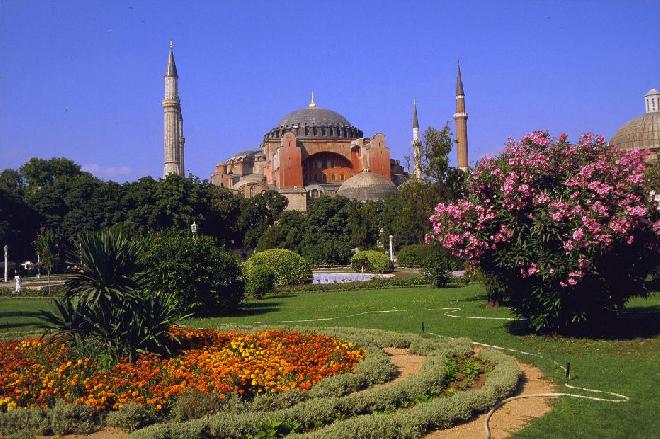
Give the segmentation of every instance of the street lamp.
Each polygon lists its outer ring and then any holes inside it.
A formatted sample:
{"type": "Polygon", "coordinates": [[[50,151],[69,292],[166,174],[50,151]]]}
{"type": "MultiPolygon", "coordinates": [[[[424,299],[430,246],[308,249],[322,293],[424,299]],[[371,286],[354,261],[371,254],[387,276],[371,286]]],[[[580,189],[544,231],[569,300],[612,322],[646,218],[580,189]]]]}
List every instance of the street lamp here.
{"type": "Polygon", "coordinates": [[[196,237],[198,229],[196,222],[193,222],[190,227],[193,237],[196,237]]]}
{"type": "Polygon", "coordinates": [[[4,282],[7,283],[8,281],[8,245],[5,244],[4,247],[4,282]]]}

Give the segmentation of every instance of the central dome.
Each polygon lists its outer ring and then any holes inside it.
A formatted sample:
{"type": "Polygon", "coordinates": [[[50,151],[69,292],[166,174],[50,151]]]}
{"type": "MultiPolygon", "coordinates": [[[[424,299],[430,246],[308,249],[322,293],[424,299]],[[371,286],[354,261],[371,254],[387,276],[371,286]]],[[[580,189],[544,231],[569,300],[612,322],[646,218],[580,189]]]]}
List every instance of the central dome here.
{"type": "Polygon", "coordinates": [[[264,136],[265,140],[272,139],[279,139],[287,132],[293,132],[297,138],[306,139],[356,139],[363,136],[362,131],[355,127],[342,115],[332,110],[316,107],[313,100],[309,107],[296,110],[287,114],[278,122],[277,126],[272,129],[264,136]]]}
{"type": "Polygon", "coordinates": [[[287,127],[296,125],[321,126],[331,126],[335,125],[344,126],[352,126],[345,117],[338,113],[332,110],[320,108],[303,108],[289,113],[278,123],[277,127],[287,127]]]}

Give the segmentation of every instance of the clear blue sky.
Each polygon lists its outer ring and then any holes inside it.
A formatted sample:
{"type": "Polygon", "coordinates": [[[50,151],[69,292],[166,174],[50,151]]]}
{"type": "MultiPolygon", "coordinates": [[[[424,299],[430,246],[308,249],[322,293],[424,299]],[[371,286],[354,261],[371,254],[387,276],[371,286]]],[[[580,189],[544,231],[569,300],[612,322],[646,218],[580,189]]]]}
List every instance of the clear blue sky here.
{"type": "Polygon", "coordinates": [[[417,98],[421,128],[450,121],[454,110],[456,59],[461,58],[469,119],[470,161],[500,151],[507,136],[515,137],[537,128],[568,132],[573,137],[584,131],[595,131],[609,137],[625,122],[643,112],[643,94],[653,87],[660,88],[660,0],[532,1],[214,1],[0,0],[0,168],[17,167],[31,157],[67,156],[101,177],[121,181],[162,174],[162,95],[168,40],[174,39],[186,136],[186,169],[207,179],[216,163],[241,150],[258,147],[263,135],[287,112],[306,105],[313,89],[319,106],[340,112],[369,136],[382,131],[395,159],[409,154],[412,99],[417,98]]]}

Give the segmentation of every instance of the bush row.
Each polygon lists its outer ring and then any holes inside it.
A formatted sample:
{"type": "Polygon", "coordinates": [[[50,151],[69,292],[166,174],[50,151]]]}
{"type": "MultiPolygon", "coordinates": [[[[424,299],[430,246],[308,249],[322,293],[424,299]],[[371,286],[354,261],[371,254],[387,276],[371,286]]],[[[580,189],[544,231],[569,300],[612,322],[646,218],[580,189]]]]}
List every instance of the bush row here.
{"type": "Polygon", "coordinates": [[[26,287],[21,288],[20,293],[16,294],[14,288],[0,287],[0,297],[60,297],[64,295],[65,291],[64,285],[58,285],[56,286],[52,286],[50,290],[46,287],[39,289],[32,288],[26,287]]]}
{"type": "Polygon", "coordinates": [[[99,419],[93,408],[87,406],[65,403],[59,400],[52,409],[21,409],[0,413],[0,436],[5,437],[13,435],[15,437],[31,437],[38,435],[88,434],[97,431],[99,424],[99,419]]]}
{"type": "Polygon", "coordinates": [[[464,262],[450,254],[449,252],[439,245],[411,244],[401,248],[397,254],[397,262],[399,266],[413,268],[426,268],[438,254],[444,259],[447,259],[449,270],[462,270],[464,266],[464,262]]]}
{"type": "MultiPolygon", "coordinates": [[[[515,391],[520,375],[520,371],[512,358],[493,350],[483,350],[480,354],[481,358],[495,365],[488,375],[485,383],[481,389],[460,391],[448,398],[435,398],[425,402],[421,402],[405,410],[392,413],[383,411],[339,421],[304,436],[307,438],[323,438],[327,437],[353,439],[382,439],[419,438],[431,431],[448,428],[455,424],[469,420],[477,413],[484,412],[492,407],[499,401],[515,391]]],[[[292,434],[291,438],[301,437],[292,434]]]]}
{"type": "MultiPolygon", "coordinates": [[[[335,422],[330,428],[341,437],[378,437],[377,422],[372,426],[367,425],[361,434],[355,434],[358,430],[338,419],[359,415],[369,414],[350,419],[356,422],[369,416],[379,417],[376,413],[399,407],[404,404],[427,399],[438,392],[446,375],[446,361],[456,355],[467,355],[471,353],[471,346],[468,340],[448,340],[426,339],[419,336],[387,333],[379,331],[336,328],[332,329],[308,329],[312,331],[327,333],[349,339],[362,346],[369,345],[381,348],[386,346],[409,347],[413,353],[428,355],[422,373],[418,374],[387,387],[341,396],[318,395],[289,408],[271,411],[245,412],[241,414],[218,413],[194,421],[155,425],[136,432],[132,437],[143,438],[191,438],[212,436],[231,437],[243,437],[268,434],[276,435],[309,430],[335,422]]],[[[492,406],[496,400],[509,394],[516,388],[520,373],[512,358],[496,353],[482,357],[493,364],[493,369],[488,375],[486,381],[477,398],[472,397],[472,392],[459,392],[451,397],[438,399],[449,401],[449,406],[462,407],[462,412],[452,412],[449,421],[454,422],[466,412],[472,413],[492,406]]],[[[432,405],[418,404],[404,413],[414,410],[420,414],[402,428],[397,428],[399,435],[385,437],[397,437],[406,436],[406,426],[417,426],[423,414],[429,418],[440,416],[432,405]],[[430,411],[423,411],[427,407],[431,407],[430,411]]],[[[319,437],[333,437],[323,433],[318,433],[319,437]]],[[[405,416],[398,416],[403,423],[405,416]]]]}

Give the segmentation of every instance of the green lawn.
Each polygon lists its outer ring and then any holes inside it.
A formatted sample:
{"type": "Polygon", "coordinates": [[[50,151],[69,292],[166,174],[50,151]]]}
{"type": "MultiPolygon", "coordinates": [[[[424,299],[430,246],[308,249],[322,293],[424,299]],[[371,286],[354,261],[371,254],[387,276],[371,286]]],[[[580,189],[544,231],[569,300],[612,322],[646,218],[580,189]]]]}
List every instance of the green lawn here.
{"type": "MultiPolygon", "coordinates": [[[[564,375],[550,359],[562,363],[570,362],[573,373],[572,385],[621,393],[631,398],[627,403],[612,403],[562,398],[555,403],[552,412],[517,434],[515,438],[557,438],[570,437],[603,438],[647,438],[660,437],[660,395],[658,383],[660,376],[660,345],[657,337],[660,327],[660,293],[647,298],[631,300],[626,318],[597,337],[589,338],[544,337],[526,334],[516,322],[465,318],[471,316],[512,317],[506,308],[486,309],[482,286],[444,289],[410,288],[275,296],[261,301],[248,301],[240,315],[223,318],[192,319],[188,323],[195,327],[210,327],[222,323],[236,323],[249,325],[272,324],[288,320],[333,319],[294,323],[299,325],[377,328],[406,332],[421,332],[422,321],[426,332],[455,337],[463,336],[482,342],[544,355],[544,359],[517,354],[521,359],[539,366],[556,382],[561,383],[564,375]],[[460,308],[460,311],[446,311],[438,308],[460,308]],[[462,317],[448,317],[446,313],[462,317]]],[[[0,333],[38,330],[37,311],[49,307],[49,299],[1,299],[0,304],[0,333]]]]}

